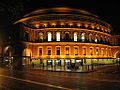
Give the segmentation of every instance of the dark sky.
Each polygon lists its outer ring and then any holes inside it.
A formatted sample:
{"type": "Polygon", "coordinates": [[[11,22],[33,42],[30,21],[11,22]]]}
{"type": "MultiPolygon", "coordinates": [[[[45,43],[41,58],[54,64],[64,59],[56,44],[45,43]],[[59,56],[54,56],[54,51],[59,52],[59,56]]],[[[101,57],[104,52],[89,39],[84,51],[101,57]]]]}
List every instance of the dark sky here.
{"type": "Polygon", "coordinates": [[[120,34],[120,22],[119,24],[120,18],[120,7],[119,0],[118,1],[116,0],[117,1],[113,0],[103,0],[105,1],[99,0],[94,0],[96,1],[92,0],[47,0],[49,1],[41,0],[37,0],[39,1],[35,0],[37,1],[32,0],[31,6],[30,6],[32,9],[32,6],[44,8],[45,7],[49,7],[64,6],[62,7],[66,6],[70,7],[75,8],[86,10],[92,13],[97,15],[103,20],[107,22],[111,25],[112,25],[114,31],[119,32],[120,34]]]}
{"type": "Polygon", "coordinates": [[[83,9],[88,11],[99,16],[101,19],[107,22],[111,25],[112,25],[114,31],[117,31],[115,32],[120,33],[120,22],[119,24],[120,18],[120,7],[119,0],[26,0],[31,3],[29,5],[30,9],[34,8],[33,7],[39,8],[37,9],[41,8],[54,7],[58,6],[59,7],[61,6],[66,7],[70,7],[74,8],[83,9]]]}
{"type": "MultiPolygon", "coordinates": [[[[120,33],[120,27],[119,23],[120,17],[120,7],[119,0],[114,1],[112,0],[103,0],[105,1],[99,0],[8,0],[8,1],[12,1],[19,2],[17,1],[23,2],[23,3],[25,7],[24,10],[25,8],[24,12],[27,13],[36,9],[43,8],[58,7],[68,7],[81,9],[86,10],[98,16],[103,20],[107,22],[112,26],[114,31],[118,33],[120,33]]],[[[10,19],[6,19],[10,16],[6,15],[6,12],[4,12],[3,14],[2,9],[0,9],[0,19],[1,17],[0,25],[1,23],[0,27],[7,22],[8,24],[9,20],[10,19]]],[[[2,0],[4,1],[6,0],[2,0]]],[[[7,0],[5,1],[7,2],[7,0]]]]}

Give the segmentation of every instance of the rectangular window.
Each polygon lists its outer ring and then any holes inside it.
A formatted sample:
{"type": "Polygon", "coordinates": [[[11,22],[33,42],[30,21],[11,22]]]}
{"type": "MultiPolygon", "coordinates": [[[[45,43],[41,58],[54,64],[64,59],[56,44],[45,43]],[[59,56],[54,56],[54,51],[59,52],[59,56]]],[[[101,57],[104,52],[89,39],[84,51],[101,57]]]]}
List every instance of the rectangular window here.
{"type": "Polygon", "coordinates": [[[99,55],[99,49],[96,49],[96,55],[99,55]]]}
{"type": "Polygon", "coordinates": [[[108,49],[106,49],[106,56],[108,56],[108,49]]]}
{"type": "Polygon", "coordinates": [[[69,55],[69,47],[66,47],[66,55],[69,55]]]}
{"type": "Polygon", "coordinates": [[[83,48],[83,55],[86,55],[86,48],[83,48]]]}
{"type": "Polygon", "coordinates": [[[109,49],[109,56],[113,55],[111,53],[111,49],[109,49]]]}
{"type": "Polygon", "coordinates": [[[39,56],[43,55],[42,54],[42,48],[39,48],[39,56]]]}
{"type": "Polygon", "coordinates": [[[56,35],[56,41],[60,41],[60,32],[57,32],[56,35]]]}
{"type": "Polygon", "coordinates": [[[78,48],[76,46],[74,49],[74,54],[77,55],[78,55],[78,48]]]}
{"type": "Polygon", "coordinates": [[[101,49],[101,55],[104,56],[104,49],[101,49]]]}
{"type": "Polygon", "coordinates": [[[52,35],[50,31],[48,34],[48,41],[52,41],[52,35]]]}
{"type": "Polygon", "coordinates": [[[48,48],[48,55],[51,55],[51,48],[48,48]]]}
{"type": "Polygon", "coordinates": [[[74,33],[74,41],[77,41],[77,33],[74,33]]]}
{"type": "Polygon", "coordinates": [[[90,55],[93,55],[93,48],[90,48],[90,55]]]}
{"type": "Polygon", "coordinates": [[[60,47],[57,47],[56,50],[56,55],[60,55],[60,47]]]}

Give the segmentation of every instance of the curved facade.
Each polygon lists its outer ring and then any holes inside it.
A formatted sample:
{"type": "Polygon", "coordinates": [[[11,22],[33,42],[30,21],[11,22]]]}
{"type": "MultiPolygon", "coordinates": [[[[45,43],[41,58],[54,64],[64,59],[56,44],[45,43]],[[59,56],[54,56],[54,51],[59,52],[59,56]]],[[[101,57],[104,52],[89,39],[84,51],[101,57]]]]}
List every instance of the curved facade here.
{"type": "Polygon", "coordinates": [[[19,24],[20,28],[20,39],[24,47],[22,56],[24,57],[22,59],[23,65],[27,65],[33,63],[36,65],[52,66],[65,66],[69,63],[79,63],[79,65],[103,64],[108,64],[116,62],[116,56],[120,51],[120,47],[118,46],[118,42],[116,37],[112,35],[111,34],[112,28],[109,24],[102,20],[97,16],[89,12],[82,10],[67,8],[51,8],[47,9],[40,9],[28,14],[23,17],[23,19],[17,21],[15,24],[19,24]]]}

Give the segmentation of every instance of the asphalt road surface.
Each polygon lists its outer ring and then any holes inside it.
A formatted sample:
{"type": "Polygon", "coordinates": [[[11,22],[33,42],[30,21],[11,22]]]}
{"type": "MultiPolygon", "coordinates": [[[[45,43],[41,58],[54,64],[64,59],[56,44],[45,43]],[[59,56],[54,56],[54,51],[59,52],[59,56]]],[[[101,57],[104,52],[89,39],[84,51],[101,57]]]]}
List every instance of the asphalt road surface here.
{"type": "Polygon", "coordinates": [[[119,68],[115,66],[109,66],[111,67],[103,68],[95,72],[85,73],[78,73],[54,72],[49,71],[33,70],[11,70],[0,68],[0,90],[108,90],[106,89],[113,90],[120,90],[120,77],[119,68]]]}

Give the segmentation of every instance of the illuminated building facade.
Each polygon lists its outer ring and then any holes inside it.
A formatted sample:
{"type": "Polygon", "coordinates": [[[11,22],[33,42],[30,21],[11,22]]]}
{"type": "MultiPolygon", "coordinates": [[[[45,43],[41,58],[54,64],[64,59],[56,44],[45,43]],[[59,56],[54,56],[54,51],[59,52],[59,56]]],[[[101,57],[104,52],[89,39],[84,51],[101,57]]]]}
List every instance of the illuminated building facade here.
{"type": "Polygon", "coordinates": [[[97,16],[89,12],[82,10],[67,8],[50,8],[48,9],[40,9],[32,12],[26,15],[21,19],[14,23],[14,24],[19,26],[21,28],[17,31],[19,31],[20,39],[20,44],[21,42],[23,47],[22,52],[22,64],[25,65],[29,65],[33,63],[37,66],[41,65],[48,66],[64,66],[68,64],[69,63],[79,63],[79,65],[103,64],[105,64],[116,63],[116,58],[120,58],[120,46],[118,46],[118,40],[115,36],[111,35],[112,28],[109,24],[104,21],[103,21],[97,16]]]}

